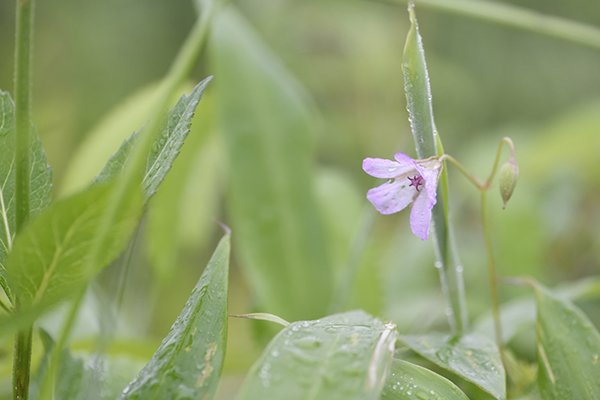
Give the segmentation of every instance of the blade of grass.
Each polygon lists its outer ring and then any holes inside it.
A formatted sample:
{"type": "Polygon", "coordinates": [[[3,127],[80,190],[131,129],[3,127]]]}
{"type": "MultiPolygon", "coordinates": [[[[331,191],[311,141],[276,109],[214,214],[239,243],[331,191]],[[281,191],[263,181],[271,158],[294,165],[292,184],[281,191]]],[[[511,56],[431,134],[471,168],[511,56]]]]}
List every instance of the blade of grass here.
{"type": "MultiPolygon", "coordinates": [[[[413,0],[414,3],[422,7],[490,22],[561,39],[600,50],[600,29],[591,25],[563,18],[540,13],[517,6],[490,1],[462,0],[413,0]]],[[[406,3],[410,0],[377,0],[388,3],[406,3]]]]}
{"type": "MultiPolygon", "coordinates": [[[[404,76],[405,91],[411,129],[419,158],[426,158],[443,154],[443,148],[434,122],[431,98],[431,91],[423,46],[414,9],[411,3],[409,7],[411,26],[408,34],[404,51],[402,68],[404,76]]],[[[447,207],[448,201],[448,181],[446,168],[443,169],[438,190],[437,203],[433,209],[433,224],[437,262],[436,267],[439,271],[443,291],[446,297],[449,309],[448,315],[451,328],[455,334],[460,334],[465,330],[467,318],[462,271],[453,242],[447,207]]]]}

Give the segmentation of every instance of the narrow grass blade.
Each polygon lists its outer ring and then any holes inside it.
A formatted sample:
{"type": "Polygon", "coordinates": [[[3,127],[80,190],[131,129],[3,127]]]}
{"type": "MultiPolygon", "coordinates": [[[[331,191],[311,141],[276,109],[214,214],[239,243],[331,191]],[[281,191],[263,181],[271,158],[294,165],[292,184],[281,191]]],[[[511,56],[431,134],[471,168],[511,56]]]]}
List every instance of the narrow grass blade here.
{"type": "MultiPolygon", "coordinates": [[[[405,44],[402,67],[410,125],[418,156],[422,159],[443,154],[443,147],[435,125],[433,114],[431,89],[422,40],[419,30],[414,8],[411,3],[409,7],[411,26],[405,44]]],[[[445,167],[439,180],[437,203],[433,209],[433,226],[438,264],[443,290],[448,300],[450,313],[449,320],[452,328],[456,333],[460,333],[465,329],[467,322],[467,314],[464,296],[464,285],[462,271],[452,237],[452,230],[449,222],[447,206],[448,202],[448,179],[445,167]]]]}

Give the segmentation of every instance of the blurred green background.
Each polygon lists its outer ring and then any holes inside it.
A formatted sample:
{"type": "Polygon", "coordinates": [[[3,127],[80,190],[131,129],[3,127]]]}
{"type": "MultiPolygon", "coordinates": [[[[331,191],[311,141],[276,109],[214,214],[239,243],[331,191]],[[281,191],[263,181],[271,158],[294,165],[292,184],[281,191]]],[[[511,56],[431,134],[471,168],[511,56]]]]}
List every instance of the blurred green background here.
{"type": "MultiPolygon", "coordinates": [[[[521,177],[508,209],[502,212],[498,195],[491,204],[497,258],[502,275],[530,275],[551,286],[599,274],[600,252],[600,50],[569,42],[417,6],[431,80],[436,121],[446,149],[480,177],[487,175],[500,137],[511,136],[516,145],[521,177]]],[[[364,157],[390,158],[397,150],[415,155],[405,107],[400,59],[409,22],[404,5],[375,1],[341,0],[239,0],[234,3],[272,53],[297,81],[310,111],[316,137],[310,154],[309,185],[314,186],[315,212],[322,218],[333,277],[332,289],[346,281],[350,289],[337,309],[361,308],[398,323],[402,333],[446,328],[443,303],[433,265],[432,245],[410,235],[407,213],[384,217],[372,213],[363,193],[376,183],[359,168],[364,157]]],[[[88,2],[59,0],[37,4],[34,58],[34,117],[55,173],[55,194],[62,195],[84,184],[129,133],[143,125],[152,88],[167,70],[197,15],[191,0],[143,0],[88,2]]],[[[230,190],[235,191],[235,163],[230,159],[231,141],[223,145],[224,126],[216,115],[230,96],[220,95],[219,62],[206,50],[189,82],[214,74],[216,82],[200,105],[191,137],[160,193],[153,201],[129,255],[100,276],[73,347],[83,353],[98,350],[91,339],[97,334],[108,339],[103,349],[122,366],[123,383],[154,350],[183,305],[221,233],[216,221],[222,221],[234,228],[234,262],[232,272],[230,313],[268,311],[255,301],[258,289],[244,268],[245,255],[236,254],[236,217],[231,217],[230,190]]],[[[472,320],[489,308],[477,193],[456,171],[451,171],[451,212],[457,228],[457,243],[464,266],[472,320]]],[[[260,334],[266,323],[232,319],[222,399],[229,398],[264,344],[260,334]]],[[[600,2],[586,0],[502,1],[546,13],[600,26],[600,2]]],[[[12,90],[14,6],[10,0],[0,3],[0,88],[12,90]]],[[[2,376],[10,377],[9,342],[3,346],[2,376]]],[[[523,289],[502,287],[503,300],[528,293],[523,289]]],[[[250,92],[241,92],[241,103],[256,101],[250,92]]],[[[46,320],[49,330],[59,316],[46,320]]],[[[334,310],[323,304],[323,313],[334,310]]]]}

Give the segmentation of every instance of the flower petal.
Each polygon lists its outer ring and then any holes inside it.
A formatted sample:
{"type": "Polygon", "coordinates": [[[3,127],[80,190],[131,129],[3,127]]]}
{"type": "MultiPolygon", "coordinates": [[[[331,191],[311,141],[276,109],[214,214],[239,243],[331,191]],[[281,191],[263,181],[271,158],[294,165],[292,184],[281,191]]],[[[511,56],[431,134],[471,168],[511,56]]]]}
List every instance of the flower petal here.
{"type": "Polygon", "coordinates": [[[365,172],[373,177],[387,179],[394,178],[415,169],[414,163],[408,164],[380,158],[365,158],[362,167],[365,172]]]}
{"type": "Polygon", "coordinates": [[[426,192],[421,192],[415,200],[412,206],[410,217],[410,224],[412,232],[418,237],[425,241],[428,237],[429,228],[432,215],[432,209],[435,203],[430,201],[429,197],[426,192]]]}
{"type": "Polygon", "coordinates": [[[425,182],[424,188],[429,201],[432,208],[436,203],[437,187],[441,165],[442,164],[433,164],[430,166],[423,166],[416,163],[416,168],[419,174],[421,175],[425,182]]]}
{"type": "Polygon", "coordinates": [[[399,163],[407,168],[415,169],[415,160],[406,154],[401,152],[394,154],[394,156],[395,160],[399,163]]]}
{"type": "Polygon", "coordinates": [[[395,181],[385,183],[377,187],[370,189],[367,193],[367,198],[381,214],[392,214],[400,211],[405,208],[414,200],[416,192],[404,182],[393,180],[395,181]]]}

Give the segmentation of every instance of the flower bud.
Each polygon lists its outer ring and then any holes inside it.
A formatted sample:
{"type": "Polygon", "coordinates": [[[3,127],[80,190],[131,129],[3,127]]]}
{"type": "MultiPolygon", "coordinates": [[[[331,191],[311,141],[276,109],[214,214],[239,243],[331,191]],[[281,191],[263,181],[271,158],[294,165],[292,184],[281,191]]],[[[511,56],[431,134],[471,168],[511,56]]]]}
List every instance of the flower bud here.
{"type": "Polygon", "coordinates": [[[503,202],[503,209],[506,208],[507,203],[511,197],[515,188],[518,179],[519,171],[518,166],[515,159],[512,157],[501,166],[499,173],[499,188],[500,192],[503,202]]]}

